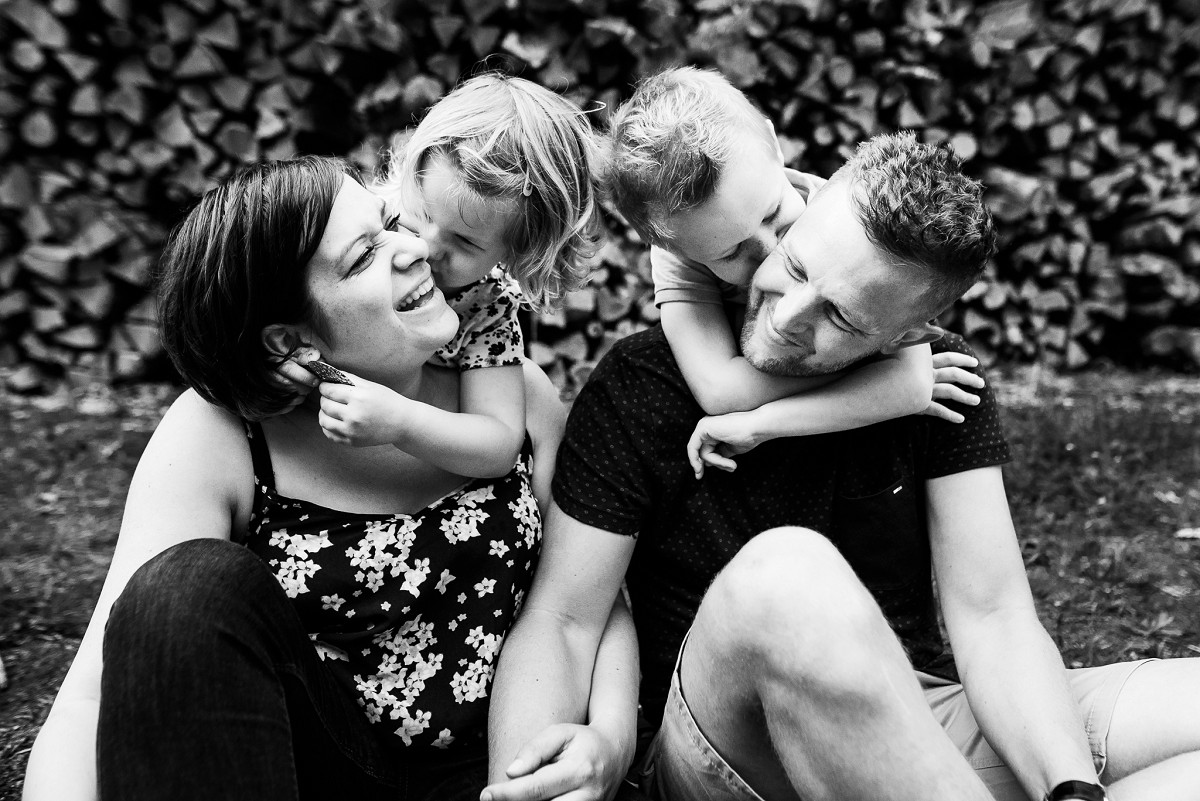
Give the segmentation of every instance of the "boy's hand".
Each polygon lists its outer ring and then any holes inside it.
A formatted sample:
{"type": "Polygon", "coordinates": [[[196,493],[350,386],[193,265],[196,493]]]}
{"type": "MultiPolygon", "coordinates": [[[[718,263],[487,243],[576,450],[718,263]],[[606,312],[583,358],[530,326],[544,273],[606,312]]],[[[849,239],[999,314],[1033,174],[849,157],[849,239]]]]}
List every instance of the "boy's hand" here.
{"type": "Polygon", "coordinates": [[[293,357],[284,361],[268,374],[268,379],[280,389],[291,393],[292,397],[288,405],[278,414],[283,414],[289,412],[302,403],[311,391],[318,385],[319,381],[314,375],[299,364],[293,357]]]}
{"type": "Polygon", "coordinates": [[[575,724],[553,724],[534,736],[518,753],[506,771],[509,780],[488,785],[481,794],[481,801],[542,801],[547,798],[562,801],[604,801],[614,795],[624,775],[622,761],[611,743],[593,727],[575,724]]]}
{"type": "Polygon", "coordinates": [[[984,378],[968,371],[979,364],[975,358],[956,352],[942,352],[933,355],[934,382],[932,402],[922,413],[954,423],[962,423],[965,419],[963,415],[943,405],[938,401],[947,400],[973,406],[978,404],[980,400],[977,395],[967,391],[962,386],[969,387],[977,390],[984,387],[984,378]]]}
{"type": "Polygon", "coordinates": [[[324,434],[334,442],[359,447],[397,443],[405,434],[406,409],[413,401],[386,387],[347,373],[352,385],[322,381],[317,388],[321,395],[319,421],[324,434]]]}
{"type": "Polygon", "coordinates": [[[734,471],[737,466],[731,457],[748,452],[762,442],[762,438],[751,424],[750,412],[737,412],[723,415],[703,417],[698,423],[687,445],[688,458],[697,479],[702,478],[706,464],[728,472],[734,471]]]}

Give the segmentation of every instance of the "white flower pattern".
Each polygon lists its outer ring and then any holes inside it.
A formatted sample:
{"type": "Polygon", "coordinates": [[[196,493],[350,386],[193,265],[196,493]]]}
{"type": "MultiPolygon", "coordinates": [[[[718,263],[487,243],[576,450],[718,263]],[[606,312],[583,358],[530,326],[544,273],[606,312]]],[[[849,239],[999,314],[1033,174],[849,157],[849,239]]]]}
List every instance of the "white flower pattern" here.
{"type": "Polygon", "coordinates": [[[501,644],[530,583],[540,538],[541,520],[530,486],[531,459],[527,445],[511,474],[499,479],[473,482],[414,515],[354,516],[277,495],[270,483],[271,475],[256,457],[257,506],[245,544],[264,559],[299,612],[319,657],[352,690],[367,719],[407,748],[452,748],[461,743],[478,742],[486,729],[487,698],[501,644]],[[450,587],[469,589],[450,595],[450,587]]]}

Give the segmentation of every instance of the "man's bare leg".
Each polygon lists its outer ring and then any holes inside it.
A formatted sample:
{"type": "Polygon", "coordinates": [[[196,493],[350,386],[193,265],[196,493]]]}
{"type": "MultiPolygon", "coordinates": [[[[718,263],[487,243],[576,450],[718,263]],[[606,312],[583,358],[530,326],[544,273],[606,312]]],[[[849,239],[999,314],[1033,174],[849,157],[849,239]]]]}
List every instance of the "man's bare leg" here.
{"type": "Polygon", "coordinates": [[[680,673],[682,692],[702,732],[737,772],[767,801],[853,799],[989,801],[990,795],[931,714],[907,658],[879,608],[836,549],[823,536],[798,527],[766,531],[747,544],[715,580],[702,603],[683,654],[680,673]]]}

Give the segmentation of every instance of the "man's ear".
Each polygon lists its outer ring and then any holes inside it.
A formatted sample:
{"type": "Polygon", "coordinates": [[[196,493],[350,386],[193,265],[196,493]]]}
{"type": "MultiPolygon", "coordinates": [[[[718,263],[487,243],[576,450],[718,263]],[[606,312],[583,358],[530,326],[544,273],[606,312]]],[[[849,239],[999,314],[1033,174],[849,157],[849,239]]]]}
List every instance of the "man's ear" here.
{"type": "Polygon", "coordinates": [[[945,332],[943,328],[928,322],[907,329],[898,336],[884,345],[881,349],[881,353],[888,355],[893,354],[903,348],[934,342],[941,338],[945,332]]]}
{"type": "Polygon", "coordinates": [[[261,333],[261,340],[265,348],[271,355],[283,358],[301,348],[313,346],[311,333],[303,326],[292,324],[271,324],[264,327],[261,333]]]}

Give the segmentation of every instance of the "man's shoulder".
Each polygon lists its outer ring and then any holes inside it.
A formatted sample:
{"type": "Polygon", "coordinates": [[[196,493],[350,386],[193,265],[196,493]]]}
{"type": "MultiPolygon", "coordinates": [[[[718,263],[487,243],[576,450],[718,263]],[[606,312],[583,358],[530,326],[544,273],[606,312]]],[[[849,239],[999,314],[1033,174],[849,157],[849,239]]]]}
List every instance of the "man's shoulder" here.
{"type": "Polygon", "coordinates": [[[657,325],[619,339],[600,360],[580,392],[576,405],[599,393],[603,394],[621,406],[632,407],[650,403],[656,406],[664,400],[694,402],[660,326],[657,325]]]}
{"type": "Polygon", "coordinates": [[[946,331],[942,337],[931,344],[932,353],[955,352],[975,357],[975,353],[966,342],[962,336],[956,333],[946,331]]]}
{"type": "Polygon", "coordinates": [[[617,341],[597,364],[593,377],[615,371],[652,366],[659,368],[671,367],[678,369],[661,326],[656,325],[626,336],[617,341]]]}

